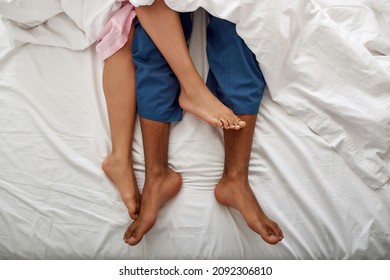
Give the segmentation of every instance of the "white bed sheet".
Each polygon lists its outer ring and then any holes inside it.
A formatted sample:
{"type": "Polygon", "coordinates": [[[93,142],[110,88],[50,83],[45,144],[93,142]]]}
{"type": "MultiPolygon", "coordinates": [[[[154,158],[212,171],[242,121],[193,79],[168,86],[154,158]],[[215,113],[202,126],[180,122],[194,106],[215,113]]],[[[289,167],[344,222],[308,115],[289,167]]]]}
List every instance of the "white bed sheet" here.
{"type": "MultiPolygon", "coordinates": [[[[110,150],[110,138],[104,97],[101,84],[102,62],[98,60],[93,45],[83,51],[29,43],[0,48],[0,259],[390,259],[390,182],[375,190],[370,188],[351,168],[334,148],[299,119],[286,113],[283,107],[271,99],[272,92],[266,92],[262,103],[256,128],[250,167],[250,183],[265,212],[279,224],[284,231],[285,239],[276,246],[268,245],[247,227],[237,211],[219,205],[214,199],[213,189],[221,174],[223,166],[222,132],[212,128],[187,113],[183,121],[172,126],[170,142],[170,165],[183,176],[183,186],[178,195],[162,207],[155,226],[136,247],[127,246],[122,240],[123,233],[131,221],[116,189],[100,169],[100,163],[110,150]]],[[[139,125],[137,122],[133,153],[138,184],[142,190],[144,177],[143,153],[139,125]]],[[[3,29],[0,35],[5,38],[9,34],[3,29]]]]}

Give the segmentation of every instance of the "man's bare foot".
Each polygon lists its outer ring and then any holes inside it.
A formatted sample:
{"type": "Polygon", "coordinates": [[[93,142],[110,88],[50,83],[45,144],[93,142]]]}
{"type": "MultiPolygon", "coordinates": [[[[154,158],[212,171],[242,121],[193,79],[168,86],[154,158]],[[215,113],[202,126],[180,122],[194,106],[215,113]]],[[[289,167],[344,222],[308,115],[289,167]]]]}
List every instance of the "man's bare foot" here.
{"type": "Polygon", "coordinates": [[[227,107],[214,96],[209,90],[206,85],[202,84],[201,88],[196,88],[196,92],[191,93],[182,89],[179,98],[179,103],[183,110],[191,113],[211,125],[219,128],[232,129],[238,130],[241,128],[245,127],[246,123],[233,113],[233,111],[227,107]]]}
{"type": "Polygon", "coordinates": [[[270,244],[275,244],[282,240],[284,236],[281,230],[277,224],[266,216],[260,206],[247,181],[242,179],[230,179],[222,178],[216,187],[214,193],[217,201],[223,205],[234,208],[239,211],[250,228],[261,236],[263,240],[270,244]]]}
{"type": "Polygon", "coordinates": [[[135,221],[129,226],[124,235],[124,241],[131,246],[138,244],[146,233],[151,229],[156,222],[158,211],[164,203],[175,196],[181,188],[182,180],[180,175],[169,168],[158,174],[148,174],[142,194],[140,211],[137,220],[135,221]]]}
{"type": "Polygon", "coordinates": [[[120,193],[122,199],[128,210],[130,216],[134,221],[137,217],[139,209],[140,197],[140,193],[138,189],[136,180],[133,168],[131,162],[124,158],[115,157],[112,153],[102,162],[102,168],[105,173],[114,183],[118,189],[120,193]]]}

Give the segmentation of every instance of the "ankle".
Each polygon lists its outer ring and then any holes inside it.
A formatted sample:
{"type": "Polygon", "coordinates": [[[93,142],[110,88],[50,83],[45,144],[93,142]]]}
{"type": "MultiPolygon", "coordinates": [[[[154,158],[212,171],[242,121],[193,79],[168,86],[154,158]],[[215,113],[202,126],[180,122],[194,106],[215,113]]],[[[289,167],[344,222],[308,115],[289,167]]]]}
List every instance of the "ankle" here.
{"type": "Polygon", "coordinates": [[[227,170],[225,169],[223,173],[221,181],[223,180],[229,182],[235,181],[246,182],[248,181],[248,170],[244,169],[239,170],[241,169],[227,170]]]}
{"type": "Polygon", "coordinates": [[[147,167],[145,173],[146,177],[151,178],[159,178],[167,176],[169,174],[170,168],[167,166],[154,166],[150,167],[147,167]]]}
{"type": "Polygon", "coordinates": [[[130,155],[129,151],[122,151],[114,150],[108,155],[107,159],[108,158],[113,161],[117,163],[125,163],[132,164],[132,159],[130,155]]]}
{"type": "Polygon", "coordinates": [[[188,77],[192,77],[188,75],[186,77],[185,83],[182,83],[181,86],[182,89],[180,94],[188,97],[193,96],[194,93],[198,93],[201,88],[205,85],[202,79],[201,79],[197,77],[192,78],[188,78],[188,77]],[[194,90],[195,88],[195,92],[194,90]]]}

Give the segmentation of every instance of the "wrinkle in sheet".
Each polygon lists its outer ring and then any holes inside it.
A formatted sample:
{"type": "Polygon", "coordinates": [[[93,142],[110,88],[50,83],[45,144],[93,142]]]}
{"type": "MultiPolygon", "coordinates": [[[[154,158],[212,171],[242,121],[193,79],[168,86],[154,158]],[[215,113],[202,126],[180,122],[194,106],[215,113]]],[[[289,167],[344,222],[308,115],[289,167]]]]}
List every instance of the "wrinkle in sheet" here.
{"type": "MultiPolygon", "coordinates": [[[[84,52],[72,52],[59,48],[51,48],[29,44],[13,50],[11,58],[5,58],[10,52],[1,52],[0,56],[2,69],[1,78],[12,79],[13,83],[0,81],[0,91],[5,90],[7,100],[13,100],[0,111],[0,122],[20,124],[15,130],[1,127],[2,134],[20,146],[28,135],[17,134],[25,128],[36,147],[27,144],[23,147],[31,150],[29,155],[45,152],[41,159],[25,163],[22,157],[23,153],[17,155],[18,159],[12,157],[0,158],[1,167],[8,175],[0,176],[19,189],[35,188],[33,192],[23,193],[32,201],[40,189],[45,202],[50,202],[50,221],[45,215],[33,223],[35,234],[31,240],[29,221],[21,220],[17,228],[11,223],[13,215],[0,210],[1,234],[12,241],[0,238],[0,246],[6,247],[4,255],[13,251],[15,258],[79,259],[90,258],[140,259],[193,257],[193,250],[202,257],[261,259],[301,259],[310,259],[337,255],[336,258],[388,258],[389,238],[386,234],[389,230],[388,184],[375,192],[365,186],[332,148],[298,119],[290,116],[271,100],[260,114],[266,117],[259,120],[254,144],[255,160],[250,173],[250,183],[265,212],[282,226],[286,237],[278,246],[270,246],[249,229],[238,213],[236,220],[230,218],[215,200],[212,192],[213,182],[187,167],[193,164],[199,172],[204,172],[206,164],[213,163],[211,170],[212,180],[218,179],[223,149],[219,148],[220,133],[199,122],[192,122],[193,118],[185,116],[185,121],[173,127],[170,147],[176,157],[171,164],[184,173],[186,184],[175,199],[161,209],[155,228],[147,234],[139,245],[131,248],[122,242],[123,233],[131,221],[117,191],[100,170],[100,162],[108,152],[110,144],[103,93],[99,89],[102,66],[91,49],[84,52]],[[18,122],[34,115],[18,109],[41,110],[43,116],[58,117],[47,101],[44,106],[29,107],[24,99],[18,99],[17,95],[21,94],[41,99],[49,94],[62,110],[72,103],[62,104],[64,92],[50,92],[50,80],[55,78],[73,81],[85,94],[81,96],[71,86],[66,88],[70,99],[84,98],[90,113],[75,106],[75,119],[88,114],[87,118],[78,123],[64,117],[61,126],[49,119],[49,124],[37,132],[38,121],[18,122]],[[56,70],[35,87],[28,87],[29,80],[12,78],[13,74],[28,73],[32,81],[41,79],[34,67],[40,67],[42,73],[49,72],[56,64],[51,62],[52,57],[64,62],[64,73],[69,72],[67,76],[56,70]],[[376,220],[368,227],[361,227],[367,234],[358,231],[358,225],[344,223],[343,228],[339,228],[339,223],[348,219],[349,212],[361,217],[363,223],[370,220],[364,217],[370,217],[376,220]],[[187,146],[197,155],[187,162],[180,154],[187,146]],[[13,160],[17,161],[15,172],[11,177],[8,172],[13,160]],[[54,133],[54,138],[42,137],[41,133],[54,133]],[[209,142],[214,151],[205,149],[203,144],[209,142]],[[229,231],[233,222],[238,234],[229,231]],[[32,174],[20,173],[25,166],[32,174]],[[374,205],[380,205],[376,212],[372,212],[374,205]],[[335,242],[336,233],[340,233],[341,238],[335,242]],[[70,131],[79,137],[66,136],[70,131]],[[328,170],[328,159],[333,167],[328,170]],[[361,235],[350,238],[354,232],[361,235]],[[57,149],[62,150],[67,147],[62,155],[57,149]],[[239,247],[234,246],[238,237],[239,247]],[[332,216],[338,216],[334,224],[332,216]],[[312,149],[313,155],[305,152],[312,149]],[[50,172],[40,173],[45,168],[50,172]],[[43,180],[37,174],[45,175],[43,180]],[[316,211],[323,211],[318,217],[316,211]],[[21,231],[22,235],[12,234],[21,231]]],[[[135,146],[135,166],[140,187],[144,178],[142,145],[140,141],[140,130],[137,130],[135,146]]],[[[11,212],[20,205],[8,205],[15,202],[16,198],[9,201],[1,199],[0,208],[11,212]]],[[[0,149],[10,155],[15,149],[5,149],[0,149]]],[[[0,191],[9,188],[0,181],[0,191]]],[[[21,207],[20,211],[27,211],[31,215],[30,210],[21,207]]],[[[273,29],[269,26],[267,32],[273,29]]]]}

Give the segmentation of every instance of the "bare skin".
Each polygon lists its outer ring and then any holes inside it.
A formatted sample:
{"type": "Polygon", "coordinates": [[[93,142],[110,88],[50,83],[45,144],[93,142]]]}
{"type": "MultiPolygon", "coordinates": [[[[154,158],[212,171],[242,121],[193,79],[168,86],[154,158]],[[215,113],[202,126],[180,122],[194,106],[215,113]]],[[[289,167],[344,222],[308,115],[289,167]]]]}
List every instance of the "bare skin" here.
{"type": "Polygon", "coordinates": [[[136,8],[137,16],[143,27],[165,58],[181,84],[182,90],[179,99],[179,103],[184,110],[193,114],[213,126],[228,129],[239,129],[245,127],[246,123],[236,115],[213,95],[207,87],[194,66],[187,47],[180,20],[178,13],[167,7],[164,1],[155,1],[151,6],[143,6],[136,8]]]}
{"type": "Polygon", "coordinates": [[[277,223],[267,217],[261,208],[247,180],[245,180],[244,176],[238,176],[234,179],[230,178],[225,178],[220,181],[215,189],[214,193],[217,201],[223,205],[238,210],[250,228],[261,236],[263,240],[270,244],[276,244],[283,239],[283,234],[277,223]]]}
{"type": "MultiPolygon", "coordinates": [[[[248,123],[247,127],[239,131],[225,131],[225,165],[223,175],[214,192],[217,201],[225,206],[234,208],[238,210],[250,228],[261,236],[264,241],[270,244],[276,244],[284,238],[283,233],[277,224],[266,215],[260,206],[249,184],[248,177],[249,162],[254,129],[256,121],[256,115],[243,115],[240,117],[248,123]]],[[[179,191],[182,183],[180,175],[176,173],[168,167],[167,160],[169,128],[169,124],[156,122],[148,120],[141,119],[141,125],[143,129],[143,134],[145,151],[146,173],[146,178],[144,188],[142,195],[140,212],[137,220],[130,225],[124,235],[124,241],[128,244],[133,246],[139,243],[143,237],[155,224],[158,212],[162,205],[176,195],[179,191]],[[148,148],[153,150],[147,152],[148,148]]]]}
{"type": "Polygon", "coordinates": [[[132,166],[132,161],[125,159],[121,155],[117,156],[116,154],[112,153],[104,160],[102,164],[102,168],[105,173],[114,183],[118,189],[122,200],[126,206],[128,210],[129,215],[133,220],[137,219],[138,214],[139,210],[140,197],[140,193],[138,189],[136,180],[132,166]]]}
{"type": "Polygon", "coordinates": [[[140,210],[137,220],[130,225],[124,235],[124,241],[130,245],[134,246],[140,242],[145,234],[152,228],[156,221],[157,215],[159,210],[163,204],[175,196],[180,190],[182,183],[181,176],[168,167],[168,144],[170,125],[169,123],[158,122],[141,118],[141,126],[143,139],[145,159],[145,182],[142,194],[140,210]]]}
{"type": "Polygon", "coordinates": [[[225,163],[223,175],[214,192],[217,201],[223,205],[234,208],[238,210],[250,228],[261,236],[263,240],[270,244],[276,244],[283,239],[283,234],[279,226],[264,213],[249,184],[248,177],[249,162],[256,119],[257,115],[242,115],[240,116],[247,124],[246,128],[237,132],[233,131],[225,131],[224,137],[225,143],[225,163]]]}
{"type": "Polygon", "coordinates": [[[220,128],[238,130],[245,127],[246,123],[240,119],[235,117],[234,112],[224,105],[213,95],[210,96],[210,92],[206,85],[198,88],[197,93],[188,94],[182,89],[181,93],[179,97],[179,103],[182,109],[185,111],[193,114],[199,118],[205,121],[210,125],[220,128]],[[211,108],[219,108],[216,110],[211,108]]]}
{"type": "Polygon", "coordinates": [[[131,156],[134,125],[136,113],[135,96],[135,72],[132,58],[131,47],[134,31],[132,27],[128,41],[123,48],[110,57],[105,60],[103,75],[103,85],[107,106],[111,135],[112,151],[102,163],[102,168],[106,175],[114,182],[120,193],[121,197],[127,208],[130,216],[133,220],[137,218],[139,207],[140,195],[135,178],[131,156]]]}
{"type": "Polygon", "coordinates": [[[137,220],[132,223],[125,232],[124,239],[126,243],[133,246],[139,243],[143,237],[154,225],[156,221],[158,212],[162,205],[173,197],[179,192],[182,182],[180,175],[168,168],[157,173],[160,174],[152,175],[154,179],[145,181],[144,189],[142,193],[140,212],[137,220]]]}

